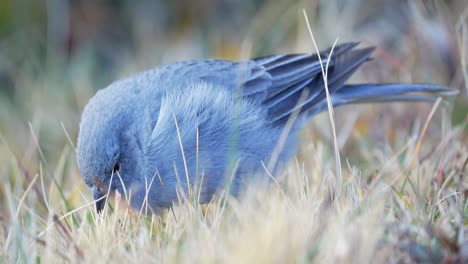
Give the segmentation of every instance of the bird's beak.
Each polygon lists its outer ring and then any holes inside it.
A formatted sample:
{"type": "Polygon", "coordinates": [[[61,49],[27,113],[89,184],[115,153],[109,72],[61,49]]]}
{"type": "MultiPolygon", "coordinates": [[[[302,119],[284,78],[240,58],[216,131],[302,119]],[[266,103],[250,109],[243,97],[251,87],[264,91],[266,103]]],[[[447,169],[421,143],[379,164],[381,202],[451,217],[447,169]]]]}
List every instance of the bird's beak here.
{"type": "Polygon", "coordinates": [[[96,203],[96,209],[98,213],[101,213],[104,208],[106,200],[104,196],[106,195],[100,191],[98,187],[94,186],[92,188],[93,193],[93,197],[96,203]]]}

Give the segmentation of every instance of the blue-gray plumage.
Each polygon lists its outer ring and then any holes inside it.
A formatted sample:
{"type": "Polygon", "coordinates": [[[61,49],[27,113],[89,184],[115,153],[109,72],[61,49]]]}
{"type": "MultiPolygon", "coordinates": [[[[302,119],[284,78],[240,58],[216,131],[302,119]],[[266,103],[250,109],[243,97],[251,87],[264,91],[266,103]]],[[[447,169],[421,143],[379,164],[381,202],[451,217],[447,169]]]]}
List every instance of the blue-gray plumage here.
{"type": "MultiPolygon", "coordinates": [[[[187,61],[158,67],[116,82],[95,94],[83,111],[78,139],[77,154],[77,163],[85,182],[92,188],[96,199],[116,191],[130,198],[130,204],[137,210],[146,205],[154,211],[171,206],[178,198],[178,191],[188,192],[187,185],[198,184],[200,203],[209,202],[217,191],[229,184],[232,193],[237,194],[242,189],[242,185],[265,176],[265,167],[273,158],[275,162],[270,168],[273,175],[295,155],[297,147],[297,132],[316,114],[327,108],[326,93],[319,60],[317,54],[295,54],[264,57],[240,62],[217,60],[187,61]],[[274,150],[289,119],[291,126],[279,152],[274,150]]],[[[440,86],[421,84],[343,84],[364,62],[369,60],[373,48],[356,49],[357,43],[345,43],[335,48],[330,59],[328,73],[328,87],[334,107],[354,103],[392,101],[433,101],[441,94],[449,94],[451,90],[440,86]]],[[[325,65],[330,49],[320,54],[325,65]]],[[[104,204],[101,199],[96,205],[100,211],[104,204]]]]}

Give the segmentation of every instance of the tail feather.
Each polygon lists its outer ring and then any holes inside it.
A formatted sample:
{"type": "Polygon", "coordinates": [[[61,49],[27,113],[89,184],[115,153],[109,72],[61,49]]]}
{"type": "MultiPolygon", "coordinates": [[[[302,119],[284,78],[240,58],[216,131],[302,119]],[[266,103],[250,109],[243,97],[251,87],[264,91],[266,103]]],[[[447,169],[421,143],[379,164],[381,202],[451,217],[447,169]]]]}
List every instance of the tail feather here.
{"type": "Polygon", "coordinates": [[[336,100],[336,98],[332,99],[333,106],[336,107],[341,105],[352,104],[377,103],[392,102],[407,102],[412,101],[431,102],[435,102],[439,97],[428,95],[405,94],[401,95],[391,95],[379,97],[366,98],[362,98],[345,101],[345,102],[341,100],[336,100]]]}
{"type": "Polygon", "coordinates": [[[436,85],[426,84],[391,84],[355,84],[345,85],[333,95],[337,97],[351,98],[376,97],[383,96],[400,94],[421,92],[425,93],[440,94],[450,95],[454,93],[454,90],[449,89],[446,87],[436,85]]]}
{"type": "MultiPolygon", "coordinates": [[[[457,94],[457,91],[441,86],[426,84],[354,84],[350,85],[345,85],[332,95],[331,96],[333,107],[337,107],[342,105],[384,102],[405,102],[409,101],[420,102],[435,102],[439,97],[452,96],[457,94]]],[[[327,102],[324,100],[308,109],[306,113],[308,119],[321,112],[327,110],[327,102]]]]}

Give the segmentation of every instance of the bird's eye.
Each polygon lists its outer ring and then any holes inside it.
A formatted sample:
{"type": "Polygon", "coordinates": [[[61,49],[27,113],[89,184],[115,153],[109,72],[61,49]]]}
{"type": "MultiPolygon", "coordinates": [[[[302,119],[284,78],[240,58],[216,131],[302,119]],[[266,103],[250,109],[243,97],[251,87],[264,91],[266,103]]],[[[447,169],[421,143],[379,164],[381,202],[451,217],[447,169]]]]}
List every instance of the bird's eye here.
{"type": "Polygon", "coordinates": [[[118,163],[115,163],[113,169],[113,173],[117,173],[120,169],[120,163],[116,162],[118,163]]]}

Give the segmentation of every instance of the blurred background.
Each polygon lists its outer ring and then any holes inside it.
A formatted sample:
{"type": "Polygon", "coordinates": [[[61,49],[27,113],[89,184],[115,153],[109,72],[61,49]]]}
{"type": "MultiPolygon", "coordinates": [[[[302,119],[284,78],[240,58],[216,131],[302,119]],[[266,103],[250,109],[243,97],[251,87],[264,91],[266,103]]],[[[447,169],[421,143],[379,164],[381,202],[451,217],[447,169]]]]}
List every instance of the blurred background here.
{"type": "MultiPolygon", "coordinates": [[[[427,1],[389,0],[266,1],[262,0],[239,1],[231,0],[172,1],[154,0],[131,1],[127,0],[0,0],[0,179],[12,178],[19,167],[27,180],[44,167],[56,176],[67,193],[84,189],[75,165],[74,150],[81,111],[93,94],[113,81],[139,71],[179,60],[211,58],[236,59],[279,53],[315,52],[301,10],[306,10],[320,49],[330,47],[338,37],[340,42],[360,41],[365,45],[377,45],[375,60],[367,64],[353,77],[352,81],[375,82],[419,82],[446,85],[461,91],[452,107],[438,111],[430,127],[427,140],[437,139],[443,129],[450,129],[445,124],[459,125],[466,120],[467,109],[466,88],[468,52],[468,4],[466,0],[427,1]],[[80,183],[71,187],[71,181],[80,183]]],[[[343,156],[356,164],[363,164],[370,154],[356,152],[356,145],[369,144],[391,150],[403,145],[409,136],[417,134],[433,105],[419,104],[397,104],[354,106],[337,109],[336,118],[338,137],[343,156]]],[[[318,117],[304,133],[305,139],[332,142],[327,114],[318,117]]],[[[420,155],[432,151],[429,145],[420,155]]],[[[308,155],[306,146],[303,154],[308,155]]]]}

